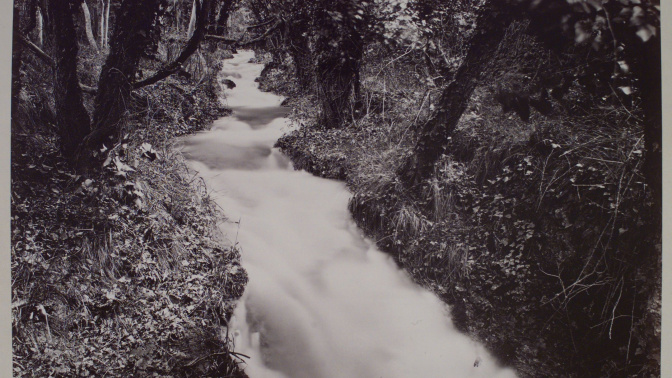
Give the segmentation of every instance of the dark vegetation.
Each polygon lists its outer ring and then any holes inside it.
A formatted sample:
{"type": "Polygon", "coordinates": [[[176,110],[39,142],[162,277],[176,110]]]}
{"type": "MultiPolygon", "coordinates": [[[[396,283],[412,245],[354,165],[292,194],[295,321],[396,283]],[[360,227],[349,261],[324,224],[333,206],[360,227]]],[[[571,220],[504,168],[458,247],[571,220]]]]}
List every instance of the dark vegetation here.
{"type": "Polygon", "coordinates": [[[172,137],[202,129],[220,113],[216,80],[217,62],[238,47],[254,47],[266,65],[259,86],[284,94],[300,128],[277,142],[299,167],[321,176],[346,180],[354,194],[349,206],[356,222],[418,282],[452,305],[453,321],[525,377],[660,376],[661,194],[660,5],[654,0],[551,1],[331,0],[260,0],[130,1],[28,0],[16,2],[12,78],[12,299],[15,375],[238,376],[241,356],[232,352],[224,327],[246,280],[235,245],[225,244],[215,225],[224,218],[173,146],[172,137]]]}
{"type": "Polygon", "coordinates": [[[220,86],[216,79],[222,60],[232,55],[216,41],[203,42],[206,32],[229,38],[232,32],[223,28],[233,3],[227,1],[117,1],[15,1],[12,82],[12,286],[13,371],[15,376],[245,376],[238,364],[245,358],[235,353],[225,327],[248,279],[240,265],[239,248],[218,231],[226,215],[209,197],[203,181],[189,169],[176,146],[175,137],[205,129],[216,118],[229,112],[219,102],[220,86]]]}
{"type": "Polygon", "coordinates": [[[250,0],[245,3],[265,40],[255,45],[266,64],[259,86],[285,95],[299,129],[280,139],[278,146],[293,159],[295,167],[325,177],[346,180],[354,194],[349,206],[356,222],[418,282],[431,289],[452,306],[453,320],[459,327],[487,345],[506,364],[513,365],[522,377],[660,376],[661,209],[660,202],[661,156],[659,9],[656,1],[392,1],[278,1],[250,0]],[[332,43],[323,43],[325,30],[332,36],[332,43]]]}

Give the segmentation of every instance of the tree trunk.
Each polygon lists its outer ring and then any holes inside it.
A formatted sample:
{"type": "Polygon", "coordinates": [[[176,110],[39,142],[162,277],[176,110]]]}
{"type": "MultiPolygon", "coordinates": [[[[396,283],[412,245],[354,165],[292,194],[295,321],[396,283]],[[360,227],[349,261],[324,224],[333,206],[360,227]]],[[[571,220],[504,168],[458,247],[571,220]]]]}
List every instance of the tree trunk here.
{"type": "Polygon", "coordinates": [[[48,7],[49,23],[53,39],[55,68],[54,90],[53,88],[56,110],[56,120],[61,142],[61,149],[66,158],[72,158],[83,140],[90,130],[90,118],[83,104],[82,94],[77,75],[77,55],[78,51],[77,38],[73,17],[77,5],[74,0],[49,0],[48,7]]]}
{"type": "Polygon", "coordinates": [[[144,0],[140,2],[133,0],[123,0],[116,15],[116,23],[113,32],[110,45],[110,52],[102,69],[98,84],[98,91],[95,100],[93,130],[85,139],[85,148],[80,155],[80,161],[84,164],[91,160],[90,155],[102,145],[116,142],[123,127],[123,123],[131,97],[132,84],[136,76],[141,58],[146,48],[152,43],[153,30],[156,26],[156,20],[162,0],[144,0]]]}
{"type": "Polygon", "coordinates": [[[42,13],[39,7],[38,7],[36,11],[36,18],[37,38],[39,48],[44,46],[44,33],[43,29],[44,25],[42,13]]]}
{"type": "Polygon", "coordinates": [[[227,0],[223,1],[215,24],[215,29],[214,34],[220,36],[224,36],[227,30],[227,22],[229,18],[230,9],[233,1],[227,0]]]}
{"type": "Polygon", "coordinates": [[[99,40],[100,48],[103,49],[105,48],[104,44],[105,22],[104,24],[105,14],[105,0],[99,0],[100,17],[99,20],[99,40]]]}
{"type": "Polygon", "coordinates": [[[363,41],[360,28],[352,18],[356,4],[349,0],[341,0],[332,4],[329,8],[323,10],[317,20],[324,30],[319,34],[315,45],[315,60],[316,93],[321,109],[321,124],[328,128],[341,127],[348,111],[354,82],[357,78],[363,51],[363,41]],[[340,16],[335,18],[333,14],[337,14],[340,16]]]}
{"type": "Polygon", "coordinates": [[[195,28],[198,10],[198,6],[197,2],[200,0],[194,0],[190,17],[190,20],[187,33],[187,38],[191,38],[194,32],[195,28]]]}
{"type": "Polygon", "coordinates": [[[307,23],[304,19],[300,19],[291,23],[286,23],[284,34],[289,38],[289,53],[292,58],[295,68],[295,74],[298,80],[299,88],[303,91],[309,90],[312,84],[313,73],[311,65],[312,55],[310,49],[308,35],[307,37],[308,27],[307,23]]]}
{"type": "Polygon", "coordinates": [[[109,48],[109,18],[110,14],[111,0],[106,0],[106,3],[104,9],[104,15],[103,24],[104,28],[103,35],[103,48],[109,48]]]}
{"type": "Polygon", "coordinates": [[[81,5],[83,11],[85,23],[85,30],[87,38],[89,43],[94,49],[99,50],[93,34],[91,22],[91,17],[89,9],[86,0],[82,0],[81,5]]]}
{"type": "Polygon", "coordinates": [[[445,146],[452,135],[467,105],[473,91],[478,83],[481,74],[493,57],[492,55],[504,37],[506,29],[513,19],[513,15],[504,9],[506,4],[502,4],[497,0],[491,0],[479,10],[475,31],[466,56],[457,71],[454,78],[441,94],[436,113],[425,123],[420,132],[420,136],[413,153],[401,167],[398,173],[406,186],[410,188],[431,175],[435,163],[444,152],[445,146]]]}

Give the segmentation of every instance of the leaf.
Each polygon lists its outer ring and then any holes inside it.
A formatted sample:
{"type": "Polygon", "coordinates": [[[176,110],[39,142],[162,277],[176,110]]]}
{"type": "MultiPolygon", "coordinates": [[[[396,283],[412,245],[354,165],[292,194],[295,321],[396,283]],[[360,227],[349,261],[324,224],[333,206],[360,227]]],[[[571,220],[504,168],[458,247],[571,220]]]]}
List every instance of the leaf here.
{"type": "Polygon", "coordinates": [[[623,87],[618,87],[624,94],[629,95],[632,93],[632,88],[629,86],[621,86],[623,87]]]}
{"type": "Polygon", "coordinates": [[[645,25],[640,27],[636,33],[637,35],[643,42],[647,42],[650,38],[656,34],[656,28],[651,25],[645,25]]]}

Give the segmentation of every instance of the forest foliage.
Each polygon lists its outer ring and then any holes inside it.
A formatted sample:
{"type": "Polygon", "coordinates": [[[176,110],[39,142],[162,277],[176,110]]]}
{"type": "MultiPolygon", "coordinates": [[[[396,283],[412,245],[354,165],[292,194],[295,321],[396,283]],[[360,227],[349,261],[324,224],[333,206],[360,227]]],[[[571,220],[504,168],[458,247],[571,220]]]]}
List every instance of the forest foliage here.
{"type": "Polygon", "coordinates": [[[658,376],[660,360],[661,166],[660,30],[659,5],[656,1],[433,1],[247,1],[258,24],[277,25],[258,48],[268,55],[260,87],[290,96],[285,103],[293,108],[293,118],[302,128],[282,138],[277,145],[292,158],[296,169],[305,169],[321,176],[346,180],[354,193],[350,206],[354,219],[417,280],[451,304],[455,323],[490,347],[505,363],[514,365],[522,376],[586,376],[658,376]],[[324,23],[334,36],[334,44],[321,44],[324,23]],[[321,65],[327,57],[340,64],[321,65]],[[339,44],[339,38],[349,39],[350,45],[339,44]],[[329,108],[339,103],[340,114],[329,108]]]}
{"type": "Polygon", "coordinates": [[[216,42],[205,42],[205,34],[228,36],[227,22],[231,1],[14,1],[12,136],[12,303],[13,371],[15,376],[244,376],[226,327],[248,278],[240,263],[239,247],[219,232],[219,224],[227,220],[222,210],[210,198],[204,182],[188,167],[173,138],[205,129],[215,119],[229,113],[222,105],[218,72],[224,59],[231,57],[230,51],[216,42]]]}
{"type": "Polygon", "coordinates": [[[345,179],[354,193],[349,207],[359,225],[419,282],[450,303],[455,324],[485,344],[523,376],[632,376],[659,376],[660,362],[661,165],[660,6],[656,0],[386,0],[94,1],[16,1],[12,80],[13,184],[13,311],[17,374],[39,366],[54,375],[72,368],[82,374],[97,374],[106,355],[92,351],[83,367],[62,341],[79,333],[85,345],[123,355],[112,374],[240,374],[234,361],[242,359],[210,332],[211,343],[196,345],[191,326],[164,329],[169,324],[190,324],[197,318],[211,331],[226,323],[232,299],[240,295],[247,276],[240,270],[235,245],[223,248],[209,232],[220,217],[198,184],[171,153],[170,137],[203,127],[215,114],[216,62],[224,57],[220,49],[254,48],[265,65],[260,88],[283,93],[300,128],[277,143],[294,161],[295,166],[325,177],[345,179]],[[147,331],[159,335],[156,345],[145,345],[135,334],[110,334],[123,328],[130,319],[148,319],[147,331]],[[76,293],[68,282],[86,277],[76,293]],[[140,306],[128,299],[142,297],[148,304],[140,306]],[[48,178],[50,186],[36,185],[48,178]]]}

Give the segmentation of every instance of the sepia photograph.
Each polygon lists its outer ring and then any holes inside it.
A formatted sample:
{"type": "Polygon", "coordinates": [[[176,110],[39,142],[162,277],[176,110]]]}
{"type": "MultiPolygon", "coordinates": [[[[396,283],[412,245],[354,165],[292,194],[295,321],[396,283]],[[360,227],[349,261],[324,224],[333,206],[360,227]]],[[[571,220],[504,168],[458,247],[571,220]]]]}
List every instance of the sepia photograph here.
{"type": "Polygon", "coordinates": [[[9,209],[8,314],[11,325],[11,375],[17,377],[463,378],[660,377],[663,293],[663,74],[660,0],[14,0],[11,4],[11,66],[7,66],[7,93],[11,93],[7,205],[9,209]]]}

